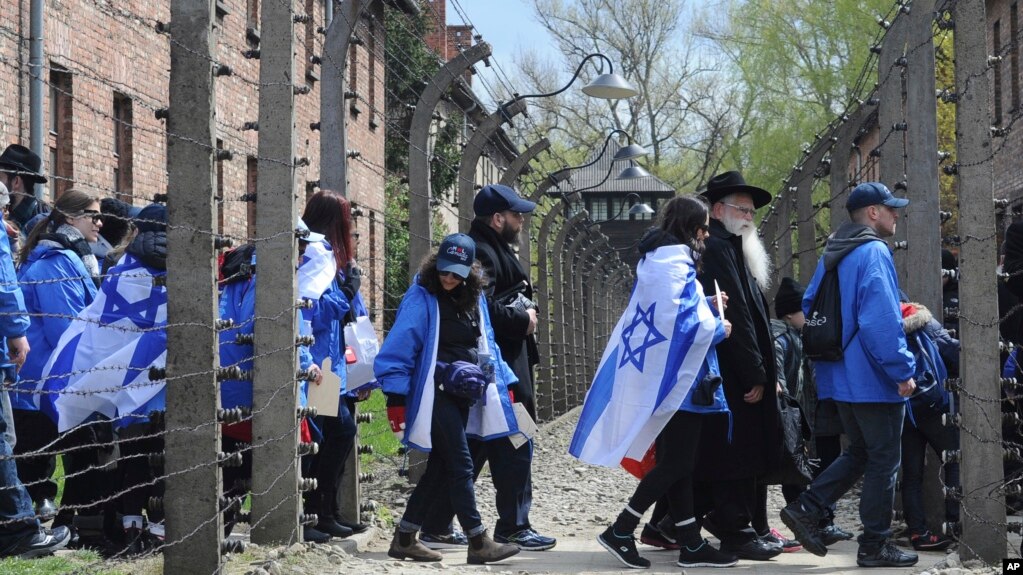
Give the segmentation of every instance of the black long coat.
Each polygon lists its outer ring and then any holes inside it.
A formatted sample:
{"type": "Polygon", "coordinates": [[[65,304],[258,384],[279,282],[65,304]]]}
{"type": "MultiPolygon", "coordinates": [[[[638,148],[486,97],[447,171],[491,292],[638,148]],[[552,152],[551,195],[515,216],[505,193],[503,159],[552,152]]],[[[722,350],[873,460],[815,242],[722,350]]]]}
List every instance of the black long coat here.
{"type": "Polygon", "coordinates": [[[526,335],[529,323],[528,313],[508,307],[493,297],[526,280],[524,295],[528,298],[533,299],[532,286],[517,256],[492,228],[474,220],[468,235],[476,242],[476,256],[488,276],[486,289],[488,309],[495,334],[495,339],[505,361],[519,379],[519,383],[512,387],[517,402],[522,402],[532,417],[536,418],[532,365],[538,364],[538,355],[534,338],[526,335]]]}
{"type": "Polygon", "coordinates": [[[728,417],[716,415],[709,418],[701,433],[700,452],[696,473],[699,480],[725,480],[746,478],[764,474],[775,466],[781,445],[776,387],[777,375],[767,301],[752,275],[747,273],[740,237],[728,232],[720,222],[712,219],[698,279],[708,296],[715,293],[715,282],[729,297],[725,316],[732,324],[731,335],[716,346],[726,399],[733,416],[732,442],[728,442],[728,417]],[[764,385],[763,399],[755,404],[747,404],[742,397],[757,385],[764,385]]]}

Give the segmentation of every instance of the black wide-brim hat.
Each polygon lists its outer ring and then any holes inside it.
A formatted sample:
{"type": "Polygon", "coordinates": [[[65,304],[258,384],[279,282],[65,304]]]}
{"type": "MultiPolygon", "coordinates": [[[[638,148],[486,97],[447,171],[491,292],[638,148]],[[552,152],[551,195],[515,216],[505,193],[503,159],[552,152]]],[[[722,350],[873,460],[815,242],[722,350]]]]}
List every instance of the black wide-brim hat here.
{"type": "Polygon", "coordinates": [[[39,173],[41,166],[41,158],[29,149],[19,144],[11,144],[0,155],[0,168],[7,168],[8,170],[16,172],[27,180],[37,183],[47,183],[47,178],[39,173]]]}
{"type": "Polygon", "coordinates": [[[770,203],[772,199],[771,194],[764,189],[747,184],[739,171],[729,171],[712,177],[708,182],[705,190],[701,195],[712,205],[733,193],[748,193],[751,197],[755,208],[760,208],[770,203]]]}

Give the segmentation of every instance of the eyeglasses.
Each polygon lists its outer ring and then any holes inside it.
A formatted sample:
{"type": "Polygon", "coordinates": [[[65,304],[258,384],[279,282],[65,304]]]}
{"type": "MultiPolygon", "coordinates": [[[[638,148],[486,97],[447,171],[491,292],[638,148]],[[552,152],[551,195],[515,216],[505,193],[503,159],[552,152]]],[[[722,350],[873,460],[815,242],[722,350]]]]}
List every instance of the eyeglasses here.
{"type": "Polygon", "coordinates": [[[460,280],[464,280],[464,278],[458,275],[454,272],[446,271],[438,271],[438,276],[442,278],[448,277],[460,280]]]}
{"type": "Polygon", "coordinates": [[[85,210],[77,217],[90,218],[93,223],[100,223],[102,220],[102,213],[98,211],[94,210],[85,210]]]}
{"type": "Polygon", "coordinates": [[[745,207],[725,202],[721,202],[721,203],[734,209],[747,216],[753,217],[756,213],[756,209],[754,208],[745,207]]]}

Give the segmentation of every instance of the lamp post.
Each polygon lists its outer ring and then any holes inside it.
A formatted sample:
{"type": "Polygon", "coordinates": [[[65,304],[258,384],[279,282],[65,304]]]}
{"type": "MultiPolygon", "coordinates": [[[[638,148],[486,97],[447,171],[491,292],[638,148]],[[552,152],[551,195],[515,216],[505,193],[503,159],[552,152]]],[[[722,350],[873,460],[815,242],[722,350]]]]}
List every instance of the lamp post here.
{"type": "MultiPolygon", "coordinates": [[[[636,215],[647,215],[655,213],[655,210],[646,203],[640,201],[630,206],[627,213],[631,216],[636,215]]],[[[615,215],[609,218],[602,220],[590,222],[586,224],[588,228],[612,221],[616,220],[624,213],[625,203],[624,201],[615,215]]],[[[643,199],[638,193],[630,192],[625,198],[635,197],[638,201],[643,199]]]]}
{"type": "Polygon", "coordinates": [[[583,93],[591,97],[605,99],[621,99],[631,97],[639,93],[625,79],[613,72],[613,65],[607,57],[599,53],[592,53],[584,58],[567,84],[556,91],[538,94],[516,95],[510,100],[500,105],[497,110],[482,121],[477,127],[464,149],[460,163],[457,182],[458,196],[459,231],[467,232],[474,215],[472,207],[476,168],[484,147],[502,125],[521,113],[526,113],[525,99],[549,97],[562,93],[570,87],[580,75],[587,61],[594,58],[599,58],[607,62],[609,69],[608,74],[601,74],[582,89],[583,93]]]}

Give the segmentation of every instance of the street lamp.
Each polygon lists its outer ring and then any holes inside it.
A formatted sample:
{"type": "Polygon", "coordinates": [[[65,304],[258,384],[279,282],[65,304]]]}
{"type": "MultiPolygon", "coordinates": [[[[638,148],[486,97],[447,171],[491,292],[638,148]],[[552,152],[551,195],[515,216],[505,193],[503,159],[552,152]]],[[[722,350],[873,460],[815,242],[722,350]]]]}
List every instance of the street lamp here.
{"type": "MultiPolygon", "coordinates": [[[[639,202],[632,205],[626,213],[631,216],[648,215],[655,213],[655,210],[648,204],[641,201],[643,198],[636,193],[628,193],[625,198],[626,200],[631,197],[635,197],[639,202]]],[[[615,215],[607,219],[588,223],[586,226],[588,228],[611,221],[616,220],[622,216],[625,206],[624,201],[615,215]]]]}
{"type": "MultiPolygon", "coordinates": [[[[600,153],[595,156],[593,160],[581,165],[561,168],[549,174],[548,179],[553,185],[558,186],[568,172],[584,169],[592,166],[602,159],[613,136],[620,134],[626,136],[629,142],[627,146],[621,148],[617,151],[612,159],[608,173],[600,182],[593,186],[573,191],[575,193],[595,188],[605,183],[610,176],[614,163],[621,160],[632,160],[646,155],[647,151],[641,146],[632,142],[632,137],[625,131],[618,128],[609,133],[605,139],[600,153]]],[[[640,166],[630,166],[621,172],[615,179],[622,180],[629,180],[652,176],[640,166]]],[[[550,193],[559,195],[568,202],[568,194],[560,189],[550,193]]]]}
{"type": "Polygon", "coordinates": [[[584,58],[567,84],[558,90],[547,93],[520,95],[516,94],[513,99],[500,106],[500,111],[510,122],[510,116],[505,114],[506,108],[516,102],[528,98],[540,98],[558,95],[568,89],[580,75],[586,62],[593,58],[599,58],[606,62],[609,68],[608,73],[599,75],[582,89],[583,93],[591,97],[610,100],[631,98],[639,93],[636,89],[631,86],[624,78],[614,72],[611,60],[606,56],[600,53],[591,53],[584,58]]]}

